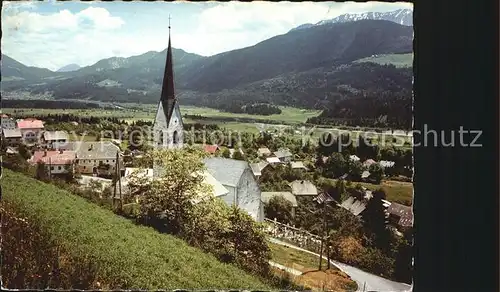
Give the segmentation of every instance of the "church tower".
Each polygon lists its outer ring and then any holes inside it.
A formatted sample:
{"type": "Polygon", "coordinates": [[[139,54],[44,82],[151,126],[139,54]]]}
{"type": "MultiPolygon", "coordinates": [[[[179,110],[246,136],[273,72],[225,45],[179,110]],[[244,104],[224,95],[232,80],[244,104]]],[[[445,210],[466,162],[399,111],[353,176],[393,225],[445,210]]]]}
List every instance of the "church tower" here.
{"type": "Polygon", "coordinates": [[[174,88],[173,62],[170,35],[170,22],[169,25],[169,36],[165,68],[163,80],[160,100],[158,104],[157,110],[153,127],[154,135],[154,147],[158,149],[168,148],[166,149],[182,148],[184,135],[183,134],[183,122],[178,101],[175,95],[174,88]]]}

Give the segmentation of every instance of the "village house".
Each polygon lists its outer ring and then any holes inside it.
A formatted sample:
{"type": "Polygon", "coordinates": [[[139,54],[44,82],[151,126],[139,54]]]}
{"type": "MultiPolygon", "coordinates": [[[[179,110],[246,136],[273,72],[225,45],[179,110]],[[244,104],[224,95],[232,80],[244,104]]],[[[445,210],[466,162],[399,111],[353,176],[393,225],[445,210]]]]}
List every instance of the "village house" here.
{"type": "Polygon", "coordinates": [[[377,162],[372,159],[368,159],[364,161],[363,164],[364,167],[369,168],[371,165],[376,163],[377,162]]]}
{"type": "MultiPolygon", "coordinates": [[[[76,152],[75,172],[82,174],[101,175],[112,175],[116,170],[116,161],[117,155],[120,151],[119,147],[108,141],[102,141],[100,142],[69,142],[64,145],[60,145],[58,149],[70,150],[76,152]]],[[[119,165],[123,165],[122,160],[119,165]]]]}
{"type": "Polygon", "coordinates": [[[413,216],[412,207],[396,203],[391,203],[388,207],[389,219],[389,223],[397,227],[407,228],[413,226],[413,216]]]}
{"type": "Polygon", "coordinates": [[[34,143],[38,143],[41,136],[41,134],[44,128],[43,121],[37,119],[31,118],[26,118],[28,119],[21,120],[17,122],[17,128],[19,128],[21,132],[24,142],[30,144],[34,143]]]}
{"type": "Polygon", "coordinates": [[[379,164],[384,168],[390,168],[394,166],[395,164],[396,163],[392,161],[388,161],[383,160],[379,161],[379,164]]]}
{"type": "MultiPolygon", "coordinates": [[[[263,204],[269,204],[269,201],[274,197],[281,197],[291,203],[292,207],[292,216],[295,216],[295,211],[298,206],[298,204],[295,196],[290,192],[262,192],[261,195],[261,199],[263,204]]],[[[275,218],[267,218],[272,220],[275,218]]]]}
{"type": "Polygon", "coordinates": [[[302,161],[292,161],[290,164],[292,169],[301,169],[307,171],[308,169],[304,164],[302,161]]]}
{"type": "Polygon", "coordinates": [[[29,161],[32,164],[38,164],[39,162],[44,164],[46,168],[49,175],[57,175],[70,173],[74,173],[74,164],[76,156],[76,152],[72,151],[62,151],[64,150],[50,151],[45,150],[41,151],[35,151],[33,155],[29,161]]]}
{"type": "Polygon", "coordinates": [[[289,184],[292,190],[292,194],[295,196],[316,196],[318,195],[318,191],[316,187],[312,182],[305,180],[295,180],[289,184]]]}
{"type": "Polygon", "coordinates": [[[270,164],[280,164],[283,162],[277,157],[267,157],[266,160],[267,163],[270,164]]]}
{"type": "Polygon", "coordinates": [[[219,146],[217,145],[204,145],[203,147],[204,151],[208,153],[213,155],[217,154],[220,150],[219,146]]]}
{"type": "Polygon", "coordinates": [[[42,140],[42,144],[48,148],[55,149],[56,149],[61,145],[63,145],[68,142],[69,138],[69,136],[67,132],[63,131],[46,131],[43,133],[42,140]]]}
{"type": "Polygon", "coordinates": [[[5,114],[2,114],[1,117],[1,128],[4,129],[16,129],[17,127],[17,125],[13,118],[12,118],[5,114]]]}
{"type": "Polygon", "coordinates": [[[238,160],[214,157],[203,160],[209,173],[226,188],[229,192],[228,194],[221,197],[228,205],[236,205],[243,210],[250,214],[253,219],[259,222],[263,221],[263,208],[261,200],[261,193],[260,188],[253,174],[248,162],[238,160]]]}
{"type": "Polygon", "coordinates": [[[255,177],[258,179],[262,174],[263,169],[269,165],[270,164],[266,161],[261,161],[257,163],[251,163],[250,166],[255,177]]]}
{"type": "Polygon", "coordinates": [[[273,153],[280,161],[285,163],[289,163],[293,157],[293,154],[288,150],[290,149],[282,148],[277,151],[273,153]]]}
{"type": "Polygon", "coordinates": [[[266,147],[260,147],[262,148],[258,148],[257,152],[259,157],[271,156],[270,155],[272,154],[270,150],[266,147]]]}
{"type": "Polygon", "coordinates": [[[360,161],[360,158],[358,156],[354,155],[350,155],[349,158],[351,161],[360,161]]]}
{"type": "Polygon", "coordinates": [[[2,140],[6,142],[7,145],[17,145],[21,143],[22,141],[22,134],[20,129],[15,128],[13,129],[2,129],[2,140]]]}

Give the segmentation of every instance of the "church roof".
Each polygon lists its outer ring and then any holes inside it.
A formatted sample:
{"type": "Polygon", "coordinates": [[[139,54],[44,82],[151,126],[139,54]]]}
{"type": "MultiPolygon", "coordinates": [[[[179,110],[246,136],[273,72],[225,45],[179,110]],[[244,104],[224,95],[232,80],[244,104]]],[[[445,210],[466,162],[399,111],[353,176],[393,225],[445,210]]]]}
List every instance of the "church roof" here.
{"type": "Polygon", "coordinates": [[[244,172],[249,166],[248,162],[239,160],[223,158],[215,157],[211,157],[204,160],[207,169],[214,178],[220,182],[225,186],[235,187],[239,184],[240,179],[244,172]]]}
{"type": "MultiPolygon", "coordinates": [[[[174,88],[173,60],[170,33],[169,31],[169,36],[167,52],[166,63],[163,79],[162,86],[160,102],[162,103],[162,107],[164,111],[166,118],[167,124],[169,123],[174,109],[177,105],[174,88]]],[[[170,31],[170,25],[169,28],[170,31]]]]}

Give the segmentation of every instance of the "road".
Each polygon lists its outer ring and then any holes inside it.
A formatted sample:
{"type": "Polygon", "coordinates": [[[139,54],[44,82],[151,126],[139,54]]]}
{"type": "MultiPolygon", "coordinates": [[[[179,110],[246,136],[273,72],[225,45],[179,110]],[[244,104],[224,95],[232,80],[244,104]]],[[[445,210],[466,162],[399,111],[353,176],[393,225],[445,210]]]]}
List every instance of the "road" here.
{"type": "MultiPolygon", "coordinates": [[[[330,262],[342,271],[349,275],[358,285],[358,291],[363,291],[370,292],[368,291],[387,292],[402,292],[411,291],[412,289],[411,285],[404,283],[395,282],[367,272],[357,268],[341,263],[337,261],[331,260],[330,262]]],[[[278,244],[292,248],[315,255],[319,257],[319,254],[312,252],[288,243],[279,240],[274,238],[269,238],[269,241],[278,244]]]]}

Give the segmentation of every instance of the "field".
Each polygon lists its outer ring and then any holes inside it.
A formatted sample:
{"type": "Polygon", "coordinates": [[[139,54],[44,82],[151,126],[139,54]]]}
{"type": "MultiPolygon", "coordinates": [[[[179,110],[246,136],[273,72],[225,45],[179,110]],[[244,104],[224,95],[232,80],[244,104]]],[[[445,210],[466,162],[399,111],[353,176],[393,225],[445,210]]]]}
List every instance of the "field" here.
{"type": "Polygon", "coordinates": [[[319,266],[319,257],[274,243],[268,243],[272,252],[272,261],[293,269],[303,272],[301,276],[296,277],[295,280],[298,283],[317,290],[324,288],[329,291],[348,291],[357,287],[356,283],[350,279],[347,275],[332,265],[330,269],[326,270],[327,266],[327,262],[326,259],[322,259],[322,271],[318,270],[319,266]]]}
{"type": "MultiPolygon", "coordinates": [[[[386,195],[386,199],[391,202],[399,203],[404,205],[411,206],[413,199],[413,184],[409,182],[404,182],[388,180],[383,180],[381,184],[379,185],[368,183],[360,182],[360,184],[368,189],[373,191],[379,189],[383,189],[386,195]]],[[[328,179],[335,184],[337,180],[333,179],[328,179]]],[[[357,182],[353,182],[353,185],[358,184],[357,182]]]]}
{"type": "Polygon", "coordinates": [[[4,169],[3,174],[2,189],[3,199],[15,205],[17,210],[29,219],[35,221],[55,238],[62,248],[76,257],[83,255],[93,259],[98,266],[98,274],[102,283],[112,282],[120,286],[111,288],[136,289],[172,289],[176,288],[195,289],[270,289],[256,278],[233,266],[221,263],[212,256],[190,246],[183,241],[172,236],[159,233],[150,228],[139,226],[128,220],[88,202],[84,199],[53,186],[14,172],[4,169]]]}
{"type": "Polygon", "coordinates": [[[385,64],[391,64],[397,67],[412,67],[413,65],[413,55],[412,53],[410,54],[393,54],[379,55],[375,57],[369,57],[357,60],[354,62],[371,62],[384,65],[385,64]]]}
{"type": "MultiPolygon", "coordinates": [[[[182,106],[182,111],[183,115],[199,115],[206,119],[199,119],[183,118],[184,123],[216,124],[223,128],[239,132],[250,132],[255,134],[264,129],[284,129],[284,127],[294,127],[291,125],[305,122],[309,118],[319,115],[319,111],[301,109],[289,107],[282,107],[282,114],[266,116],[229,113],[209,108],[190,106],[182,106]],[[256,122],[225,121],[219,120],[223,118],[241,118],[254,119],[256,122]],[[259,120],[266,121],[266,120],[278,122],[278,124],[272,124],[258,123],[259,120]],[[283,123],[281,126],[279,122],[283,123]]],[[[128,108],[110,110],[100,109],[13,109],[11,108],[3,109],[2,112],[7,114],[28,115],[34,115],[41,116],[51,114],[73,114],[79,116],[112,117],[131,122],[139,120],[153,120],[156,109],[154,105],[147,105],[127,104],[128,108]]],[[[311,140],[312,143],[317,143],[319,137],[324,133],[329,132],[335,135],[339,133],[350,133],[354,140],[361,132],[353,130],[346,131],[333,128],[304,128],[304,131],[300,125],[294,130],[299,131],[293,134],[297,138],[303,138],[302,133],[307,134],[312,133],[311,140]]],[[[397,140],[395,144],[390,133],[386,133],[383,143],[381,137],[374,137],[373,142],[383,146],[390,146],[395,145],[399,147],[411,148],[410,144],[404,144],[404,142],[411,143],[411,137],[401,136],[397,136],[397,140]]]]}
{"type": "MultiPolygon", "coordinates": [[[[95,109],[8,109],[3,109],[2,112],[8,114],[16,113],[21,114],[45,115],[48,114],[72,114],[85,116],[108,117],[114,117],[132,121],[141,119],[146,120],[153,120],[156,109],[153,105],[141,105],[133,109],[129,108],[111,110],[95,109]]],[[[182,115],[198,115],[210,118],[226,117],[237,118],[245,118],[263,120],[281,121],[284,123],[304,123],[308,118],[318,116],[321,111],[301,109],[289,107],[281,107],[283,114],[264,116],[223,112],[216,109],[201,107],[182,105],[182,115]]]]}

